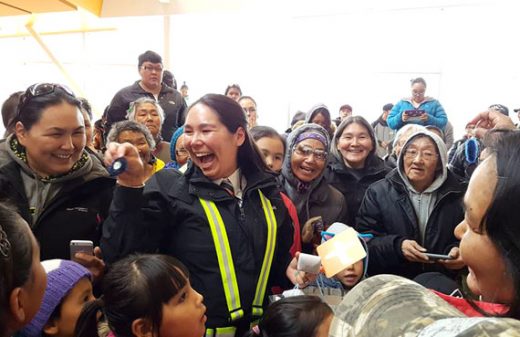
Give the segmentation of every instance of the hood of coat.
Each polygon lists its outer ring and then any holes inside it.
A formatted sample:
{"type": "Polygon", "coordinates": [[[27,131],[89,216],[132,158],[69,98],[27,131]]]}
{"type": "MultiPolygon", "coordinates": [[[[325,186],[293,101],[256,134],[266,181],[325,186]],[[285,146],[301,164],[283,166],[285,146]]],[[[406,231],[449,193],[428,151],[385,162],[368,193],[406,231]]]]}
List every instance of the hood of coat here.
{"type": "Polygon", "coordinates": [[[326,105],[324,104],[318,104],[314,106],[307,112],[305,120],[306,123],[310,123],[317,113],[321,113],[325,118],[328,122],[328,125],[332,124],[331,123],[331,116],[330,111],[326,105]]]}
{"type": "Polygon", "coordinates": [[[407,188],[413,191],[415,191],[404,170],[404,155],[409,145],[416,139],[423,136],[429,137],[435,145],[438,153],[440,161],[436,170],[435,178],[432,184],[422,193],[430,193],[437,190],[444,182],[447,177],[447,152],[445,143],[438,135],[426,130],[421,130],[410,135],[398,157],[397,166],[399,174],[405,183],[407,188]]]}
{"type": "MultiPolygon", "coordinates": [[[[316,124],[308,123],[310,124],[305,124],[290,133],[287,139],[287,148],[282,168],[282,176],[296,186],[298,182],[298,179],[294,175],[292,171],[291,164],[291,158],[294,151],[298,143],[298,139],[302,134],[307,133],[316,133],[322,136],[326,140],[326,144],[324,144],[326,150],[330,149],[330,141],[329,136],[326,130],[320,126],[316,124]]],[[[311,184],[315,181],[319,181],[323,175],[327,166],[328,162],[328,157],[325,163],[324,168],[321,173],[311,184]]]]}

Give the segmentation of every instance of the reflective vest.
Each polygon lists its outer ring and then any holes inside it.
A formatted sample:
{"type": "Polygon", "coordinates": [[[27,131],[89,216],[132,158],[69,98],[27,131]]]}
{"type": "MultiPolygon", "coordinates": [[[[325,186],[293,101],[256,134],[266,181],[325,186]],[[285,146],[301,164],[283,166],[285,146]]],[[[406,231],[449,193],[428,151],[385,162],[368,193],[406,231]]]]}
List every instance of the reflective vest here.
{"type": "MultiPolygon", "coordinates": [[[[244,313],[241,306],[239,289],[233,260],[226,229],[219,211],[214,202],[199,198],[209,223],[217,257],[226,300],[231,323],[243,317],[244,313]]],[[[277,221],[270,200],[265,197],[263,193],[259,190],[259,194],[267,225],[267,241],[262,265],[256,287],[255,295],[252,305],[252,315],[258,317],[262,316],[263,312],[262,304],[264,299],[272,263],[276,246],[277,228],[277,221]]],[[[206,335],[209,336],[222,336],[226,335],[233,336],[234,332],[233,327],[224,327],[226,328],[208,329],[206,335]]]]}

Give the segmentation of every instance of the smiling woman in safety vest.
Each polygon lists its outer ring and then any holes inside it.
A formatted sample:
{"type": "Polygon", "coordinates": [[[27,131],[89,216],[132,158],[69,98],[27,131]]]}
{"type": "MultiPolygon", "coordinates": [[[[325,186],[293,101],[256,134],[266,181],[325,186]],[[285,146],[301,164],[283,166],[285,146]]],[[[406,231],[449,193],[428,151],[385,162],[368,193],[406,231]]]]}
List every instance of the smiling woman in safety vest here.
{"type": "Polygon", "coordinates": [[[259,152],[248,135],[245,115],[239,104],[224,95],[208,94],[192,104],[186,117],[184,143],[192,160],[184,175],[176,170],[161,170],[144,184],[143,165],[136,149],[129,144],[111,143],[104,158],[108,164],[123,156],[129,161],[126,171],[119,175],[110,215],[105,228],[102,247],[105,258],[111,262],[133,252],[158,252],[175,256],[188,267],[193,288],[202,294],[207,308],[207,336],[240,336],[250,328],[250,323],[262,314],[262,307],[272,285],[280,285],[290,258],[289,249],[292,243],[292,228],[287,211],[283,204],[274,176],[268,171],[259,152]]]}

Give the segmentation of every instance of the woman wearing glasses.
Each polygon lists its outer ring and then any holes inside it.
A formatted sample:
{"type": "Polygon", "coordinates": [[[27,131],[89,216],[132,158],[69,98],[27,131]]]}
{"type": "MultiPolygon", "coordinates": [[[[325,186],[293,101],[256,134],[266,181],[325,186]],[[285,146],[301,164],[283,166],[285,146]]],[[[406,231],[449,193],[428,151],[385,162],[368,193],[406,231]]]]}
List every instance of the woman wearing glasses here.
{"type": "Polygon", "coordinates": [[[426,130],[413,133],[405,144],[399,155],[397,168],[389,173],[385,178],[373,184],[368,188],[358,213],[356,229],[360,232],[371,233],[375,237],[368,242],[370,258],[368,274],[372,275],[386,273],[395,274],[410,278],[427,271],[437,271],[452,275],[448,270],[456,270],[463,267],[458,248],[458,242],[453,232],[458,223],[463,219],[464,212],[461,202],[466,186],[460,179],[446,169],[446,150],[443,141],[436,135],[426,130]],[[449,254],[452,260],[432,260],[424,253],[449,254]]]}
{"type": "Polygon", "coordinates": [[[348,214],[346,202],[341,192],[328,184],[324,178],[324,173],[328,160],[329,139],[328,132],[318,124],[305,124],[290,133],[287,140],[287,148],[280,178],[286,192],[296,207],[299,218],[300,224],[304,224],[302,230],[303,251],[308,253],[314,249],[312,244],[321,242],[320,231],[327,228],[334,222],[346,222],[348,214]]]}
{"type": "Polygon", "coordinates": [[[80,101],[66,88],[56,84],[43,83],[30,86],[21,97],[17,114],[12,123],[14,133],[0,144],[0,198],[9,200],[17,206],[21,215],[30,225],[40,244],[42,260],[55,258],[70,259],[69,246],[71,240],[92,240],[96,245],[99,241],[101,225],[108,212],[114,183],[101,163],[85,150],[85,125],[81,110],[80,101]]]}
{"type": "Polygon", "coordinates": [[[135,252],[157,252],[175,256],[188,267],[193,288],[204,296],[207,309],[207,336],[213,336],[222,331],[234,331],[238,337],[249,329],[251,321],[260,315],[265,296],[272,285],[280,285],[290,260],[289,249],[292,242],[292,227],[275,178],[265,165],[261,154],[252,142],[247,131],[247,122],[243,110],[237,102],[223,95],[208,94],[196,101],[189,109],[184,127],[184,144],[191,157],[184,175],[176,170],[161,170],[151,177],[144,186],[145,179],[143,163],[135,147],[127,143],[110,143],[105,154],[105,162],[112,163],[116,158],[125,157],[128,163],[127,170],[118,176],[110,216],[105,223],[102,244],[103,254],[107,261],[113,261],[135,252]]]}
{"type": "Polygon", "coordinates": [[[447,116],[442,106],[439,101],[431,97],[425,96],[426,87],[426,83],[424,79],[420,77],[411,80],[411,89],[412,93],[411,97],[404,98],[397,103],[392,109],[387,119],[387,123],[390,128],[397,130],[406,124],[434,125],[443,131],[447,123],[447,116]]]}

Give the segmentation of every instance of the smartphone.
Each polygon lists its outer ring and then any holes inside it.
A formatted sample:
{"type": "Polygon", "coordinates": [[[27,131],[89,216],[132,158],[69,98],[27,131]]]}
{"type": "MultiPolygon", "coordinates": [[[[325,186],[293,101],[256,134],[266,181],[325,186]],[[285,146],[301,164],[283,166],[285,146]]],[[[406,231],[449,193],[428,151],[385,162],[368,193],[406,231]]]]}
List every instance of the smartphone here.
{"type": "Polygon", "coordinates": [[[414,109],[412,110],[406,110],[405,113],[410,117],[419,117],[426,112],[424,111],[426,110],[418,110],[414,109]]]}
{"type": "Polygon", "coordinates": [[[451,260],[455,259],[451,256],[449,255],[440,254],[425,253],[423,253],[431,260],[438,260],[442,259],[445,260],[451,260]]]}
{"type": "Polygon", "coordinates": [[[71,240],[70,243],[70,259],[73,260],[76,253],[81,252],[90,255],[94,255],[94,251],[93,242],[89,240],[71,240]]]}

